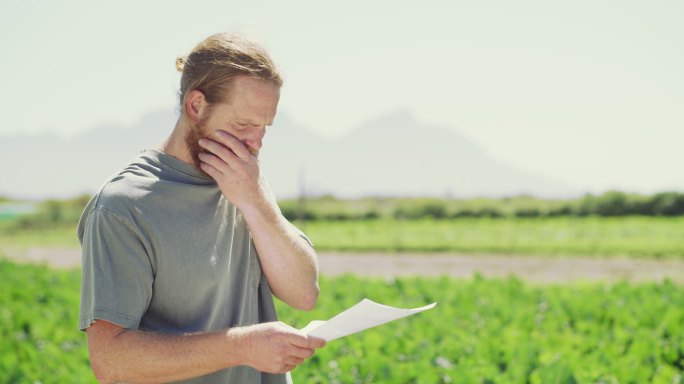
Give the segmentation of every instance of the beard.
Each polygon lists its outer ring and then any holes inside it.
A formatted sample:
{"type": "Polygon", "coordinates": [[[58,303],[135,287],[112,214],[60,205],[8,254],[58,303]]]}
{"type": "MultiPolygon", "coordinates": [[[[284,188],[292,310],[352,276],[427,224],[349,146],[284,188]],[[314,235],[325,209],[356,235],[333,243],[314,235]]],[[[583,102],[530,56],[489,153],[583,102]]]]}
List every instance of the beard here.
{"type": "MultiPolygon", "coordinates": [[[[201,172],[206,175],[206,173],[201,170],[200,165],[201,162],[199,158],[199,153],[211,153],[199,145],[199,140],[202,138],[210,138],[210,133],[206,127],[209,115],[208,113],[205,117],[192,126],[185,138],[185,143],[192,161],[192,164],[201,172]]],[[[253,156],[258,157],[259,155],[259,150],[248,146],[244,143],[243,143],[253,156]]]]}
{"type": "Polygon", "coordinates": [[[204,118],[194,125],[188,133],[185,138],[185,142],[193,164],[197,169],[204,173],[205,172],[201,171],[200,164],[199,154],[202,152],[206,152],[199,144],[199,140],[202,138],[208,137],[208,133],[206,130],[206,124],[207,118],[204,118]]]}

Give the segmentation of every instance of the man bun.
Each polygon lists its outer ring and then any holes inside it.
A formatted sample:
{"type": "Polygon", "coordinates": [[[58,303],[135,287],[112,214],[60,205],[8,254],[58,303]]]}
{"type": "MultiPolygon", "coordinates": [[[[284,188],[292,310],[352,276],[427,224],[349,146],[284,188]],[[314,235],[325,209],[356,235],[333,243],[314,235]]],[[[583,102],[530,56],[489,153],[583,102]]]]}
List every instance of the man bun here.
{"type": "Polygon", "coordinates": [[[182,72],[184,68],[187,57],[183,56],[179,56],[178,58],[177,56],[175,63],[176,69],[178,72],[182,72]]]}

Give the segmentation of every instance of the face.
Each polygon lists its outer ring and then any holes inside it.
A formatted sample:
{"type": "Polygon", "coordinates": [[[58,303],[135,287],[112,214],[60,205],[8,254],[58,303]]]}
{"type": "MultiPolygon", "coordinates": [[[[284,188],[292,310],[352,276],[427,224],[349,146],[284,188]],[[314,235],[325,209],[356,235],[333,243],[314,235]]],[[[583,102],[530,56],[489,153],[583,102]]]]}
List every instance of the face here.
{"type": "Polygon", "coordinates": [[[204,111],[195,129],[188,134],[186,141],[195,165],[199,165],[198,155],[201,149],[197,143],[200,137],[212,138],[216,131],[222,130],[231,134],[239,140],[256,156],[262,147],[262,140],[265,134],[266,127],[271,125],[275,116],[279,99],[279,87],[268,81],[245,76],[239,76],[233,80],[230,96],[227,102],[212,104],[204,111]]]}

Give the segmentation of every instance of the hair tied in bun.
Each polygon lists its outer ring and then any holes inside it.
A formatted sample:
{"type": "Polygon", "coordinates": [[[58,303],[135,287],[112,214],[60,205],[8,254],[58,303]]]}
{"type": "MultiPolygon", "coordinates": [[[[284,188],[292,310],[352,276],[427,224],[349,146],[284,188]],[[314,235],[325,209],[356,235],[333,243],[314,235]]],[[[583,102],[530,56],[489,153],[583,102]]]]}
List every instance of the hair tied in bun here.
{"type": "Polygon", "coordinates": [[[182,56],[179,57],[178,56],[175,63],[177,71],[182,72],[184,68],[186,61],[186,57],[182,56]]]}

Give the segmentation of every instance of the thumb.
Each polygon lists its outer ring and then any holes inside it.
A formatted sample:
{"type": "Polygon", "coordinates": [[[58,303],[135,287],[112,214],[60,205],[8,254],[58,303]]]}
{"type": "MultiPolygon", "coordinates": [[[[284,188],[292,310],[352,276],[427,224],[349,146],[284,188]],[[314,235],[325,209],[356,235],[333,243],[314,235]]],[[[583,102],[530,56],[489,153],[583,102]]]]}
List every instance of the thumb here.
{"type": "Polygon", "coordinates": [[[327,343],[325,339],[320,338],[311,336],[305,334],[301,334],[301,336],[296,338],[297,339],[290,342],[299,347],[305,348],[316,349],[324,347],[327,343]]]}
{"type": "Polygon", "coordinates": [[[307,334],[307,340],[311,348],[315,348],[316,349],[324,347],[327,343],[325,339],[317,337],[309,336],[307,334]]]}

